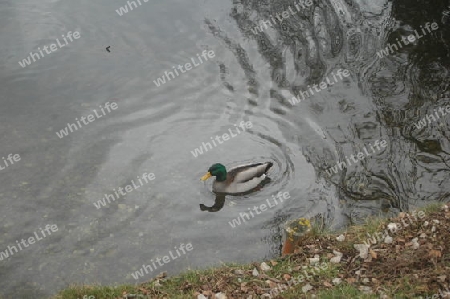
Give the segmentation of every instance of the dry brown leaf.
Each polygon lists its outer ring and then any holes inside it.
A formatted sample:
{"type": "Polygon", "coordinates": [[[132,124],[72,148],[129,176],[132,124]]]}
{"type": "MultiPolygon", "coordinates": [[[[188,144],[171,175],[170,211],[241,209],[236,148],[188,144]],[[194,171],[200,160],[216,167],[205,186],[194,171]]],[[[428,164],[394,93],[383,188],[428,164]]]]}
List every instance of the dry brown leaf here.
{"type": "Polygon", "coordinates": [[[254,288],[256,293],[259,294],[263,294],[265,292],[261,287],[257,286],[258,287],[254,288]]]}
{"type": "Polygon", "coordinates": [[[209,290],[210,289],[208,285],[203,285],[201,286],[202,290],[209,290]]]}
{"type": "Polygon", "coordinates": [[[243,293],[248,293],[249,289],[251,289],[247,286],[247,282],[242,282],[240,287],[241,291],[245,292],[243,293]]]}
{"type": "Polygon", "coordinates": [[[272,289],[277,287],[277,284],[274,282],[270,280],[267,280],[266,283],[269,284],[270,288],[272,288],[272,289]]]}
{"type": "MultiPolygon", "coordinates": [[[[145,294],[143,295],[147,295],[149,291],[141,287],[137,288],[142,292],[145,294]]],[[[189,282],[188,284],[190,285],[189,282]]]]}
{"type": "Polygon", "coordinates": [[[284,274],[283,277],[286,281],[289,281],[291,279],[291,275],[287,274],[284,274]]]}
{"type": "Polygon", "coordinates": [[[429,252],[429,256],[432,258],[441,258],[442,254],[441,255],[441,251],[437,250],[432,250],[429,252]]]}
{"type": "Polygon", "coordinates": [[[211,297],[215,295],[214,294],[212,291],[208,290],[207,291],[203,291],[203,295],[209,298],[209,297],[213,298],[211,297]]]}
{"type": "Polygon", "coordinates": [[[350,277],[352,278],[346,278],[346,281],[350,284],[351,284],[357,281],[355,280],[357,279],[350,277]]]}
{"type": "Polygon", "coordinates": [[[270,261],[270,262],[272,266],[275,266],[279,263],[273,260],[270,261]]]}
{"type": "Polygon", "coordinates": [[[371,255],[372,258],[375,259],[377,258],[377,253],[371,249],[369,250],[371,251],[369,251],[371,255]]]}
{"type": "Polygon", "coordinates": [[[323,283],[324,286],[329,287],[333,287],[333,285],[326,281],[323,283]]]}

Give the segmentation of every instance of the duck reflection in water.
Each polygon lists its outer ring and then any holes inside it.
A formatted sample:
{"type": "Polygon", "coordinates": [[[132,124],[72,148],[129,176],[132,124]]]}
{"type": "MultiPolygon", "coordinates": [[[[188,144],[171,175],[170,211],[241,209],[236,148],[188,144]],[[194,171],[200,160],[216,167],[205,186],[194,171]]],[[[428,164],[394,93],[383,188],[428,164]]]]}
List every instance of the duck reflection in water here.
{"type": "Polygon", "coordinates": [[[213,206],[209,207],[204,205],[205,204],[200,204],[200,209],[201,211],[216,212],[222,209],[224,205],[225,201],[225,194],[216,194],[215,202],[213,206]]]}

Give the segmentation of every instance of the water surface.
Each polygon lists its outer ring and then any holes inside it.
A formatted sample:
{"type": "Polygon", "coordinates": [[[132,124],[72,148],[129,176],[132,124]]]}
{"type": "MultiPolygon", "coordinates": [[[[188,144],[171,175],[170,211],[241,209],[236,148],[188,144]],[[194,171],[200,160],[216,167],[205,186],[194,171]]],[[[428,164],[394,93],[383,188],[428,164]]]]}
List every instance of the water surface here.
{"type": "MultiPolygon", "coordinates": [[[[120,17],[115,10],[127,3],[120,1],[21,1],[6,1],[0,6],[1,44],[1,131],[0,157],[19,153],[22,160],[0,172],[1,203],[0,251],[31,235],[47,224],[57,224],[59,231],[0,262],[0,291],[5,298],[46,298],[72,283],[91,284],[135,283],[130,274],[182,243],[191,243],[195,249],[159,269],[173,274],[192,268],[202,268],[226,262],[248,262],[276,256],[280,253],[282,223],[289,218],[321,216],[332,229],[360,222],[369,215],[380,214],[386,215],[434,201],[444,201],[449,197],[450,117],[440,119],[419,130],[413,125],[435,109],[449,104],[449,28],[443,13],[449,3],[437,0],[433,7],[399,1],[314,1],[313,5],[255,35],[251,29],[292,5],[290,1],[181,1],[147,2],[120,17]],[[199,204],[213,205],[215,196],[211,191],[211,180],[204,185],[199,179],[213,163],[220,162],[228,166],[272,160],[271,182],[253,194],[226,198],[224,207],[216,213],[200,211],[199,204]],[[422,24],[437,21],[440,29],[387,57],[381,58],[375,53],[400,36],[409,35],[422,24]],[[325,170],[377,140],[387,140],[386,149],[331,176],[325,170]],[[234,229],[228,222],[281,191],[290,193],[291,198],[234,229]],[[113,100],[118,104],[118,109],[61,139],[54,133],[113,100]],[[80,31],[80,38],[24,68],[17,63],[45,45],[49,45],[69,31],[80,31]],[[155,180],[98,210],[93,203],[146,173],[155,173],[155,180]],[[152,82],[176,65],[189,62],[205,50],[214,51],[215,57],[158,87],[152,82]],[[242,121],[251,121],[252,128],[195,158],[191,152],[212,137],[223,134],[242,121]],[[351,75],[292,107],[288,100],[334,74],[339,69],[348,69],[351,75]]],[[[139,281],[149,280],[158,273],[150,273],[139,281]]]]}

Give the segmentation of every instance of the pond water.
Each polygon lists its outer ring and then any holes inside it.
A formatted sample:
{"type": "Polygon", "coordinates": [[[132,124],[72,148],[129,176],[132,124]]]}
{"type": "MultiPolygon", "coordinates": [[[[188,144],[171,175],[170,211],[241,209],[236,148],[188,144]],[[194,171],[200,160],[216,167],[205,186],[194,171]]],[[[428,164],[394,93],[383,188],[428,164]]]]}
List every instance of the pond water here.
{"type": "Polygon", "coordinates": [[[448,1],[435,0],[432,5],[380,0],[274,1],[142,1],[125,12],[126,1],[8,1],[0,4],[1,101],[0,156],[4,158],[0,172],[0,250],[10,255],[0,260],[0,293],[5,298],[46,298],[71,284],[117,284],[147,281],[163,270],[172,275],[187,269],[208,267],[226,262],[251,262],[280,255],[283,222],[298,217],[320,217],[333,229],[360,222],[371,215],[388,215],[432,202],[450,199],[450,118],[438,110],[450,106],[450,25],[448,1]],[[214,162],[230,166],[271,160],[270,182],[250,195],[226,196],[222,209],[214,212],[202,211],[198,205],[213,206],[212,179],[204,183],[199,180],[214,162]],[[179,247],[190,242],[193,249],[135,281],[132,274],[179,247]],[[269,200],[279,192],[288,192],[291,197],[233,228],[228,222],[269,200]],[[36,234],[41,238],[15,252],[8,248],[36,234]],[[115,199],[111,203],[99,204],[106,194],[115,199]],[[58,230],[44,233],[46,225],[56,225],[58,230]],[[242,120],[252,126],[236,131],[242,120]],[[36,54],[55,43],[56,50],[36,54]],[[20,160],[7,160],[9,154],[20,156],[20,160]],[[365,156],[358,161],[351,158],[361,152],[365,156]],[[228,139],[216,140],[228,132],[228,139]],[[439,28],[428,29],[434,21],[439,28]],[[384,140],[386,147],[374,146],[384,140]]]}

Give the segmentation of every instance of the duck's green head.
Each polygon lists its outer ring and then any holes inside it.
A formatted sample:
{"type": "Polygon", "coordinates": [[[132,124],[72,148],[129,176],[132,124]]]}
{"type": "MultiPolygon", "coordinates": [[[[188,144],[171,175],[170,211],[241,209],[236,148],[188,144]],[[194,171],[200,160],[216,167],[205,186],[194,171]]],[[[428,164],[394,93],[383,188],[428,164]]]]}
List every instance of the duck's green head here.
{"type": "Polygon", "coordinates": [[[200,179],[203,181],[204,181],[208,179],[212,176],[214,176],[216,177],[216,181],[225,181],[227,177],[227,174],[225,166],[219,163],[215,163],[217,164],[214,164],[209,168],[207,173],[200,179]]]}

